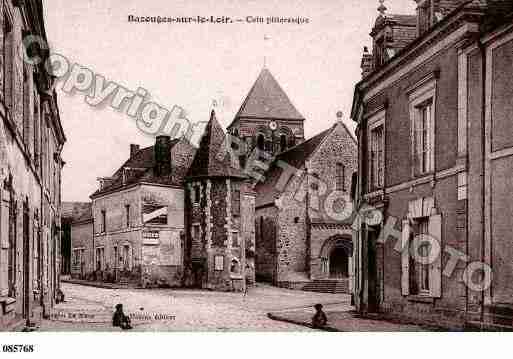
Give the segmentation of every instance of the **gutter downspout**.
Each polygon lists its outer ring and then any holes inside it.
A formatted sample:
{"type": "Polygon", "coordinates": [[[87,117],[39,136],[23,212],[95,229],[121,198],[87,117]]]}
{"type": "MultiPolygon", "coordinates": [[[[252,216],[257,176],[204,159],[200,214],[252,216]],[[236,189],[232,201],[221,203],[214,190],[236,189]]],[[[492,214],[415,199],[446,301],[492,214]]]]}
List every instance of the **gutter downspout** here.
{"type": "MultiPolygon", "coordinates": [[[[481,91],[482,100],[481,117],[481,129],[482,171],[482,184],[481,189],[482,201],[482,218],[483,224],[481,229],[482,235],[481,262],[485,264],[485,239],[486,231],[485,227],[486,225],[485,221],[486,209],[484,204],[485,200],[486,186],[485,176],[486,176],[485,168],[486,164],[486,133],[485,129],[486,123],[486,83],[487,79],[486,72],[487,65],[486,50],[485,46],[479,38],[478,45],[481,55],[481,69],[482,73],[481,78],[482,78],[481,91]]],[[[485,297],[484,291],[481,291],[481,308],[480,319],[481,323],[484,323],[484,315],[485,305],[484,301],[485,297]]]]}

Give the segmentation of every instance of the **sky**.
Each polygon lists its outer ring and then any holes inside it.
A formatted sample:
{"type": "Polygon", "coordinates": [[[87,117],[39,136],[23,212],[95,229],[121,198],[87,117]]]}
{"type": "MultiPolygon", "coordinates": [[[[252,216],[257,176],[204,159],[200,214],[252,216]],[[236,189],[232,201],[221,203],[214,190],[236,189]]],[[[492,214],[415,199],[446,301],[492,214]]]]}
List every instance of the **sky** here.
{"type": "MultiPolygon", "coordinates": [[[[185,109],[190,122],[207,121],[214,99],[218,101],[217,118],[224,127],[229,125],[265,63],[300,113],[305,117],[305,136],[309,138],[332,125],[336,120],[336,111],[343,111],[345,122],[352,131],[355,127],[349,117],[354,87],[361,78],[360,64],[363,46],[371,46],[370,32],[377,15],[378,0],[255,0],[251,1],[219,0],[184,1],[168,0],[44,0],[46,31],[51,52],[65,56],[71,64],[79,64],[115,83],[134,91],[139,87],[146,89],[153,101],[169,109],[176,105],[185,109]],[[248,16],[300,17],[309,19],[308,24],[265,24],[244,22],[228,24],[206,24],[128,23],[128,15],[141,16],[228,16],[245,20],[248,16]]],[[[61,120],[67,140],[62,153],[66,164],[63,170],[62,195],[64,201],[87,201],[98,185],[97,178],[111,175],[128,157],[130,143],[148,146],[154,144],[154,138],[140,131],[130,116],[107,106],[95,107],[85,102],[85,93],[77,91],[70,94],[62,91],[63,80],[56,85],[61,120]]],[[[415,0],[387,0],[388,13],[414,14],[415,0]]]]}

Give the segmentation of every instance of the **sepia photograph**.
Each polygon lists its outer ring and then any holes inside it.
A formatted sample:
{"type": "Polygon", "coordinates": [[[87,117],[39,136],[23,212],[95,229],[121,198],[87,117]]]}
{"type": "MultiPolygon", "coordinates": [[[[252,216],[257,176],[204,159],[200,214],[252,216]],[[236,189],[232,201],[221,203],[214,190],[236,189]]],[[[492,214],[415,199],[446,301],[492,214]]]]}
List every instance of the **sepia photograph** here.
{"type": "Polygon", "coordinates": [[[119,343],[143,343],[149,331],[165,341],[178,342],[197,332],[209,341],[201,350],[217,345],[229,348],[239,335],[244,335],[243,349],[272,332],[297,349],[311,339],[309,351],[289,356],[315,356],[315,347],[330,350],[328,344],[317,344],[313,338],[330,338],[334,351],[317,352],[318,356],[335,355],[342,345],[365,347],[371,333],[394,338],[419,337],[464,332],[467,339],[513,331],[513,0],[200,0],[0,0],[0,320],[0,352],[39,356],[69,353],[43,350],[44,344],[82,345],[76,333],[119,343]]]}

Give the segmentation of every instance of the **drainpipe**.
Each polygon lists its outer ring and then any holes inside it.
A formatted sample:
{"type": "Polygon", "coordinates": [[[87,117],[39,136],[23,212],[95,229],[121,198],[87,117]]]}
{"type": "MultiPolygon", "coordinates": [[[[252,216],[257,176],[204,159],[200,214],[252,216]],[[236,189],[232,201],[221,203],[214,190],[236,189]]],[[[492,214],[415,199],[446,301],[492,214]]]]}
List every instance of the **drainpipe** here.
{"type": "MultiPolygon", "coordinates": [[[[93,210],[94,208],[94,200],[93,198],[91,205],[92,225],[92,251],[91,255],[92,261],[92,270],[94,273],[95,269],[95,214],[93,210]]],[[[87,278],[87,271],[85,274],[86,280],[87,278]]],[[[85,278],[80,278],[83,279],[85,278]]]]}
{"type": "MultiPolygon", "coordinates": [[[[486,134],[485,130],[486,114],[486,83],[487,79],[486,72],[487,65],[486,50],[485,46],[479,38],[478,45],[481,53],[482,75],[482,81],[481,94],[482,98],[481,119],[482,123],[481,130],[481,136],[482,144],[481,142],[482,158],[482,181],[481,192],[483,204],[482,207],[482,218],[483,224],[481,229],[482,233],[481,262],[484,263],[485,257],[485,236],[486,232],[485,227],[485,221],[486,209],[484,203],[485,199],[486,185],[485,177],[486,175],[485,171],[486,159],[486,134]]],[[[484,321],[484,315],[485,305],[484,301],[485,297],[484,291],[481,291],[481,307],[480,320],[482,324],[484,321]]]]}

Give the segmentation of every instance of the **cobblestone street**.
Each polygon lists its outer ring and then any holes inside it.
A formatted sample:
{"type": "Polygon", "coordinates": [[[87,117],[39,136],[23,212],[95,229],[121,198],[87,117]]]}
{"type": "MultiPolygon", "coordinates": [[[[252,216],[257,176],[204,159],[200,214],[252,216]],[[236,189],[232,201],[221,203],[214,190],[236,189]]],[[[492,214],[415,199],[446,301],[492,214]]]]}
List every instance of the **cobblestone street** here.
{"type": "Polygon", "coordinates": [[[111,326],[111,319],[114,307],[118,302],[123,304],[125,314],[133,316],[134,330],[141,331],[311,331],[311,329],[293,324],[272,320],[267,317],[267,312],[278,312],[298,308],[310,307],[316,303],[328,304],[341,303],[337,305],[351,310],[349,295],[316,293],[283,289],[260,284],[249,290],[246,296],[240,293],[230,293],[199,290],[153,289],[106,289],[67,283],[62,283],[62,289],[66,296],[65,302],[57,305],[52,314],[52,319],[43,321],[41,331],[115,331],[120,330],[111,326]]]}

